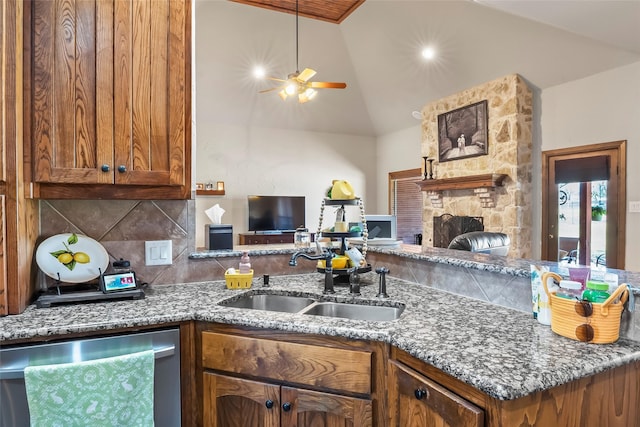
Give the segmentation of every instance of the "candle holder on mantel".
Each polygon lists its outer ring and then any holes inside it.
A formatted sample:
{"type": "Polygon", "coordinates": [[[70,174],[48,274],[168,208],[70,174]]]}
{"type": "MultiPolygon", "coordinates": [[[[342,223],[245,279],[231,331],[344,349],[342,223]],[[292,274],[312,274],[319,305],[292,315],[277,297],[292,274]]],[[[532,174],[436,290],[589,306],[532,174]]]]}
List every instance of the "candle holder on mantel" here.
{"type": "Polygon", "coordinates": [[[434,159],[429,159],[427,155],[423,157],[424,161],[424,178],[422,179],[426,180],[433,179],[433,163],[434,159]]]}

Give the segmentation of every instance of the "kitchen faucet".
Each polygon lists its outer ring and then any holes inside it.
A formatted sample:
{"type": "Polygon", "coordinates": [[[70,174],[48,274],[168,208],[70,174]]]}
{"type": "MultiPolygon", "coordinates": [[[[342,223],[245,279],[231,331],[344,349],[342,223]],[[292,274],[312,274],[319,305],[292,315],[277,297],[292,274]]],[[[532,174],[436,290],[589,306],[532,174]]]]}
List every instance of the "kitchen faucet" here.
{"type": "Polygon", "coordinates": [[[293,254],[289,262],[289,266],[295,267],[297,264],[297,259],[300,257],[310,260],[325,260],[325,267],[324,294],[331,294],[335,293],[333,285],[333,279],[332,258],[335,256],[332,252],[328,250],[315,255],[311,255],[307,253],[303,252],[297,252],[293,254]]]}

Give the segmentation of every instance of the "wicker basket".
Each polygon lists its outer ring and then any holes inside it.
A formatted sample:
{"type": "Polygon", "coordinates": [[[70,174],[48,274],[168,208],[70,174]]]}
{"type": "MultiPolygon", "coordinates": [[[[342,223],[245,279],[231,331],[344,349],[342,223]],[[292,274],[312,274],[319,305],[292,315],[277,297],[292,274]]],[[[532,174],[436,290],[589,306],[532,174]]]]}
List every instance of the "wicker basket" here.
{"type": "Polygon", "coordinates": [[[594,312],[588,317],[581,316],[576,311],[577,300],[558,297],[554,293],[550,293],[547,286],[548,277],[558,282],[563,278],[554,272],[547,272],[542,275],[542,284],[549,299],[551,310],[551,330],[559,335],[580,341],[576,334],[577,328],[588,323],[593,330],[593,339],[588,342],[599,344],[612,343],[618,341],[621,315],[629,292],[626,284],[620,285],[604,303],[591,303],[594,312]]]}
{"type": "Polygon", "coordinates": [[[249,273],[243,274],[238,273],[232,274],[225,272],[226,287],[229,289],[243,289],[250,288],[252,285],[253,274],[254,272],[252,268],[249,273]]]}

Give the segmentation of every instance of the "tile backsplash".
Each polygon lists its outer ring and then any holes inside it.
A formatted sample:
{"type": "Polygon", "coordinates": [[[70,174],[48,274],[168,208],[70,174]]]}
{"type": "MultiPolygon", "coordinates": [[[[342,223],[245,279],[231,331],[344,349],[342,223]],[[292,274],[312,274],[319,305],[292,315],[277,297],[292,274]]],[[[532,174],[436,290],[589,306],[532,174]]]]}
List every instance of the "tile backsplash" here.
{"type": "MultiPolygon", "coordinates": [[[[140,280],[154,284],[175,283],[176,279],[188,271],[189,263],[188,255],[195,249],[195,217],[194,213],[195,202],[191,200],[140,201],[132,200],[41,200],[40,205],[40,241],[55,234],[73,232],[86,235],[100,242],[108,252],[111,261],[122,258],[130,261],[133,269],[140,280]],[[145,240],[172,240],[172,265],[156,266],[145,266],[145,240]]],[[[41,282],[49,279],[40,274],[41,282]]]]}

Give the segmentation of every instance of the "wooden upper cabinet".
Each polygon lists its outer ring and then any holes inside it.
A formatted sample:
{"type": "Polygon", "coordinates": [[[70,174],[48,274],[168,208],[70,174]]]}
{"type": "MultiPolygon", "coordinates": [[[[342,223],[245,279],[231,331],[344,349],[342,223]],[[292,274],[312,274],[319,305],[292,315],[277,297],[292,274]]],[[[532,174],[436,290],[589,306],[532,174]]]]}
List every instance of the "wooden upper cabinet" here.
{"type": "Polygon", "coordinates": [[[36,183],[84,184],[117,184],[147,186],[190,186],[190,174],[186,171],[190,162],[190,2],[186,0],[54,0],[36,0],[31,4],[31,135],[33,150],[33,176],[36,183]]]}

